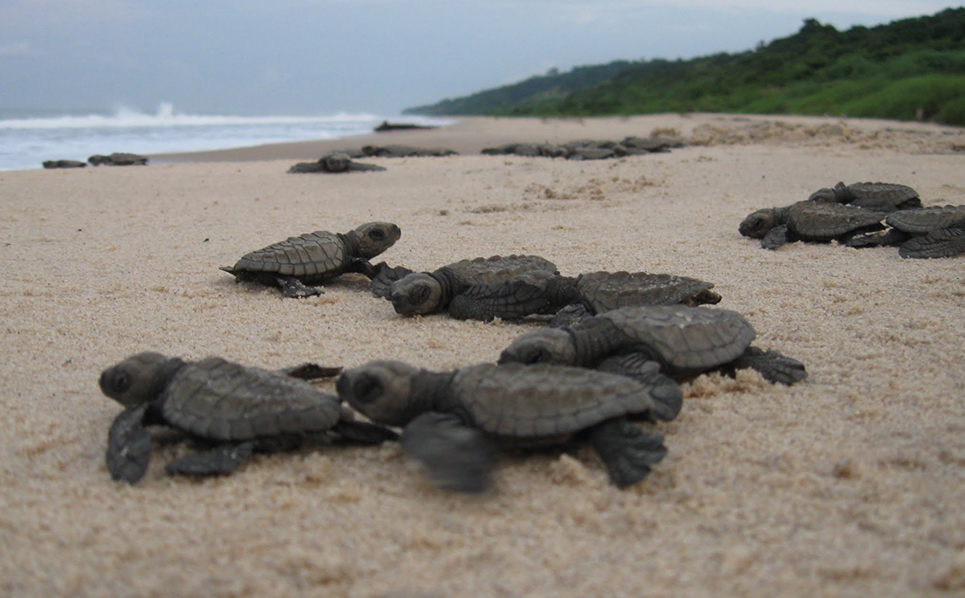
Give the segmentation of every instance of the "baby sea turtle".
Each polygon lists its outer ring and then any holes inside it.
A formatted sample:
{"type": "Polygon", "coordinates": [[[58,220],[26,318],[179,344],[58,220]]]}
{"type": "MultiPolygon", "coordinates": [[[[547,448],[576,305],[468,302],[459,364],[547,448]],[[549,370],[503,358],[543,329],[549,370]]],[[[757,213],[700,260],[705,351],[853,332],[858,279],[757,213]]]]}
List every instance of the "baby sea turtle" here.
{"type": "Polygon", "coordinates": [[[559,274],[555,264],[541,257],[529,255],[510,255],[459,261],[430,272],[415,272],[401,267],[391,268],[381,268],[372,282],[372,292],[391,301],[397,313],[407,316],[430,314],[448,309],[453,298],[472,286],[499,283],[527,272],[542,271],[559,274]]]}
{"type": "Polygon", "coordinates": [[[127,407],[113,422],[109,432],[106,459],[112,478],[134,484],[145,475],[152,450],[152,437],[144,426],[156,424],[169,426],[185,432],[210,448],[173,461],[167,465],[167,473],[204,476],[229,473],[239,466],[255,451],[293,450],[308,444],[329,444],[335,439],[369,445],[397,437],[394,432],[372,424],[353,421],[335,397],[320,392],[307,382],[293,376],[317,377],[336,374],[338,370],[317,369],[306,375],[305,368],[277,371],[242,366],[214,356],[191,363],[156,353],[147,352],[136,354],[105,370],[98,382],[104,394],[127,407]]]}
{"type": "Polygon", "coordinates": [[[457,151],[441,148],[424,148],[412,146],[396,144],[391,144],[386,146],[368,145],[362,147],[361,151],[364,155],[374,157],[400,158],[409,157],[442,157],[458,155],[457,151]]]}
{"type": "Polygon", "coordinates": [[[840,182],[832,188],[822,188],[809,196],[809,201],[848,204],[873,210],[889,213],[893,211],[917,208],[922,206],[918,192],[906,185],[875,182],[856,183],[849,185],[840,182]]]}
{"type": "Polygon", "coordinates": [[[622,355],[637,354],[637,368],[649,361],[658,362],[662,371],[677,378],[688,378],[713,369],[753,368],[769,381],[790,385],[807,377],[804,365],[775,351],[763,351],[750,345],[757,335],[750,323],[736,311],[712,308],[679,306],[656,306],[652,307],[625,307],[584,319],[573,325],[530,332],[517,338],[500,354],[499,363],[551,363],[596,368],[603,360],[622,355]]]}
{"type": "Polygon", "coordinates": [[[43,168],[48,169],[58,169],[79,168],[83,168],[87,166],[87,163],[81,161],[66,159],[59,159],[57,160],[51,160],[43,161],[42,164],[43,168]]]}
{"type": "Polygon", "coordinates": [[[116,152],[109,155],[93,155],[88,158],[88,162],[94,166],[106,165],[115,166],[146,165],[148,161],[148,157],[136,154],[120,152],[116,152]]]}
{"type": "Polygon", "coordinates": [[[885,222],[890,228],[885,234],[878,236],[871,235],[854,239],[849,245],[855,247],[886,246],[899,246],[899,255],[904,258],[933,258],[952,257],[965,252],[965,205],[956,206],[947,205],[892,212],[886,217],[885,222]]]}
{"type": "Polygon", "coordinates": [[[432,477],[445,489],[476,493],[487,487],[488,475],[495,463],[495,447],[500,445],[518,448],[542,447],[560,444],[575,436],[588,440],[602,457],[613,483],[622,488],[640,481],[666,453],[662,436],[645,431],[629,420],[670,420],[678,413],[683,393],[674,381],[656,372],[646,383],[621,376],[584,369],[545,364],[538,366],[479,364],[448,372],[431,372],[394,361],[377,361],[343,372],[337,382],[338,396],[376,423],[404,427],[401,441],[405,450],[425,465],[432,477]]]}
{"type": "MultiPolygon", "coordinates": [[[[540,270],[521,275],[501,283],[472,286],[453,298],[449,307],[449,315],[458,319],[491,320],[496,317],[511,320],[535,314],[555,314],[565,307],[572,306],[583,315],[592,315],[631,305],[716,304],[721,300],[721,296],[709,290],[715,285],[693,278],[643,272],[596,272],[569,277],[540,270]]],[[[568,310],[569,317],[576,317],[572,310],[568,310]]]]}
{"type": "Polygon", "coordinates": [[[290,173],[314,173],[319,172],[334,173],[368,171],[385,171],[386,168],[378,165],[362,163],[353,161],[348,153],[344,152],[333,152],[326,155],[314,162],[304,162],[293,165],[288,171],[290,173]]]}
{"type": "Polygon", "coordinates": [[[828,242],[836,239],[844,241],[858,234],[884,229],[881,221],[884,217],[884,213],[852,205],[814,201],[800,201],[789,206],[762,209],[754,212],[745,218],[739,227],[739,231],[743,236],[761,239],[761,246],[766,249],[776,249],[791,241],[828,242]]]}
{"type": "Polygon", "coordinates": [[[304,297],[323,294],[322,290],[314,286],[345,273],[358,272],[372,278],[378,270],[378,266],[373,266],[368,260],[380,254],[393,245],[401,237],[401,230],[397,225],[385,222],[369,222],[345,234],[317,231],[300,235],[247,254],[232,267],[220,268],[235,276],[238,282],[249,281],[280,288],[284,295],[290,297],[304,297]]]}

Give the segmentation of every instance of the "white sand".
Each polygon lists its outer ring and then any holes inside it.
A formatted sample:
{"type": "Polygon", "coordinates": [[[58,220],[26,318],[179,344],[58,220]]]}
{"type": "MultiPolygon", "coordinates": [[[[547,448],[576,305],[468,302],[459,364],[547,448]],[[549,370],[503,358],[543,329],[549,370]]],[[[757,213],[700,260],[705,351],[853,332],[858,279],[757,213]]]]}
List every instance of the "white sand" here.
{"type": "Polygon", "coordinates": [[[0,173],[3,286],[0,295],[3,371],[0,410],[0,596],[441,596],[965,596],[965,259],[902,261],[894,248],[862,250],[796,243],[771,253],[737,234],[737,225],[752,209],[790,203],[833,183],[879,180],[913,185],[927,204],[965,203],[964,135],[960,129],[876,121],[744,118],[663,116],[575,121],[471,119],[449,128],[189,157],[217,161],[118,168],[0,173]],[[513,338],[539,324],[458,322],[441,315],[407,320],[367,292],[367,280],[354,274],[330,285],[322,298],[283,300],[277,291],[236,283],[219,269],[246,252],[311,229],[346,231],[370,219],[396,222],[404,236],[382,259],[426,270],[466,257],[532,252],[554,260],[565,274],[602,269],[665,272],[712,280],[728,308],[743,312],[758,330],[757,343],[805,361],[810,378],[791,388],[769,385],[753,372],[732,379],[706,374],[687,386],[681,418],[662,426],[670,453],[646,480],[626,491],[615,489],[592,451],[507,458],[497,470],[495,491],[477,499],[437,491],[395,445],[258,456],[231,476],[198,482],[164,476],[163,465],[185,448],[158,448],[147,476],[134,488],[110,480],[103,458],[107,428],[120,409],[96,387],[100,370],[136,351],[154,350],[191,359],[212,354],[273,368],[308,360],[351,367],[376,358],[395,358],[437,370],[493,359],[513,338]],[[286,175],[290,163],[371,141],[455,148],[467,154],[496,143],[646,135],[655,127],[673,127],[711,143],[660,154],[596,162],[468,155],[422,159],[375,159],[387,172],[322,175],[286,175]]]}

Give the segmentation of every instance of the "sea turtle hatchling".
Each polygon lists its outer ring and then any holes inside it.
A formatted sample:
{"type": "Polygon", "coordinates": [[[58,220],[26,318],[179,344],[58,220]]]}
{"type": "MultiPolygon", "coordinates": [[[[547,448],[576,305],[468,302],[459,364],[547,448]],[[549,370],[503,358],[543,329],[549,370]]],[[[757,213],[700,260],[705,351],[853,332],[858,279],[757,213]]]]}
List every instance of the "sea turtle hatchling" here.
{"type": "Polygon", "coordinates": [[[650,362],[657,362],[660,370],[676,378],[685,379],[713,369],[753,368],[769,381],[790,385],[807,377],[804,365],[775,351],[766,351],[750,346],[757,334],[750,323],[740,314],[734,311],[714,308],[678,306],[656,306],[652,307],[627,307],[609,311],[562,328],[548,328],[524,334],[513,341],[500,355],[499,363],[550,363],[595,368],[605,361],[607,368],[620,374],[623,367],[631,367],[627,374],[636,376],[638,371],[645,371],[650,362]],[[624,365],[606,360],[624,358],[624,365]]]}
{"type": "Polygon", "coordinates": [[[847,241],[851,237],[864,233],[883,229],[881,222],[886,215],[882,212],[853,205],[804,200],[785,207],[767,208],[755,211],[744,219],[739,226],[740,234],[747,237],[761,239],[761,246],[766,249],[776,249],[791,241],[829,242],[833,240],[847,241]]]}
{"type": "Polygon", "coordinates": [[[933,258],[952,257],[965,252],[965,205],[946,205],[929,207],[913,210],[896,211],[888,215],[884,222],[891,228],[882,235],[869,235],[853,239],[848,245],[854,247],[889,246],[899,246],[899,255],[904,258],[933,258]]]}
{"type": "Polygon", "coordinates": [[[372,278],[380,266],[374,266],[368,261],[393,245],[401,237],[401,230],[397,225],[385,222],[368,222],[345,234],[317,231],[300,235],[244,255],[233,267],[220,268],[236,277],[237,281],[249,281],[280,288],[284,296],[292,297],[304,297],[323,294],[323,290],[315,286],[345,273],[358,272],[372,278]]]}
{"type": "Polygon", "coordinates": [[[557,445],[575,437],[585,438],[594,447],[606,465],[611,481],[621,488],[639,482],[666,453],[661,435],[648,432],[629,420],[670,420],[678,414],[682,398],[681,389],[673,380],[656,372],[647,382],[585,369],[545,364],[537,366],[478,364],[447,372],[432,372],[395,361],[376,361],[343,372],[335,384],[341,399],[376,423],[404,428],[401,440],[404,450],[423,463],[439,486],[455,491],[476,492],[486,489],[489,472],[494,465],[497,445],[523,449],[557,445]]]}
{"type": "Polygon", "coordinates": [[[288,171],[288,173],[316,173],[320,172],[331,173],[335,173],[369,171],[385,171],[387,168],[377,165],[358,162],[353,161],[350,155],[345,152],[332,152],[313,162],[303,162],[293,165],[288,171]]]}
{"type": "Polygon", "coordinates": [[[145,156],[137,154],[121,152],[116,152],[108,155],[102,155],[96,154],[89,157],[88,161],[91,165],[96,166],[104,165],[115,166],[147,165],[149,158],[145,156]]]}
{"type": "Polygon", "coordinates": [[[173,461],[167,465],[167,473],[203,476],[229,473],[242,464],[254,451],[267,452],[296,449],[302,446],[337,441],[373,444],[398,437],[393,431],[372,424],[353,421],[350,412],[344,410],[336,397],[319,392],[309,383],[296,377],[334,376],[340,369],[303,367],[277,371],[243,366],[214,356],[191,363],[148,351],[134,355],[105,370],[98,383],[104,394],[127,407],[114,421],[109,431],[106,460],[112,478],[133,484],[140,480],[147,470],[153,443],[147,425],[166,425],[182,431],[208,448],[173,461]]]}
{"type": "Polygon", "coordinates": [[[722,298],[710,289],[715,285],[693,278],[643,272],[612,272],[600,271],[568,277],[537,269],[500,283],[472,286],[453,298],[449,307],[449,315],[458,319],[491,320],[496,317],[508,320],[517,319],[536,314],[557,314],[560,310],[569,306],[566,316],[572,319],[579,315],[588,316],[631,305],[717,304],[722,298]]]}
{"type": "Polygon", "coordinates": [[[529,255],[512,255],[462,260],[442,267],[432,272],[414,272],[402,267],[382,267],[372,281],[371,288],[374,295],[389,299],[398,314],[409,316],[429,314],[447,310],[453,298],[472,286],[499,283],[528,272],[543,271],[553,274],[559,274],[556,265],[542,257],[529,255]]]}
{"type": "Polygon", "coordinates": [[[856,183],[848,185],[840,182],[832,188],[822,188],[810,195],[809,201],[847,204],[888,213],[898,210],[920,208],[922,204],[917,191],[905,185],[889,183],[872,182],[856,183]]]}

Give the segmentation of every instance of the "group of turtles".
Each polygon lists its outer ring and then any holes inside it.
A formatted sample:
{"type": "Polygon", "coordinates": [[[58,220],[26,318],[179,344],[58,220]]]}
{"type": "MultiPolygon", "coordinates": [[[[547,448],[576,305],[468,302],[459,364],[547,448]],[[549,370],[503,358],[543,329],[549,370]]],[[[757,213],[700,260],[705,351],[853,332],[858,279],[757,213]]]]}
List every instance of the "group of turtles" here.
{"type": "Polygon", "coordinates": [[[835,187],[819,189],[807,199],[787,206],[757,210],[745,218],[738,228],[743,236],[761,239],[762,248],[775,250],[790,241],[828,242],[836,240],[852,248],[898,246],[902,258],[933,258],[952,257],[965,252],[965,205],[952,205],[924,207],[917,191],[905,185],[885,183],[857,183],[849,185],[838,183],[835,187]]]}
{"type": "MultiPolygon", "coordinates": [[[[601,160],[653,153],[667,152],[684,144],[683,140],[677,137],[653,135],[647,137],[629,136],[619,141],[583,139],[562,143],[510,143],[482,149],[480,153],[484,155],[514,155],[524,157],[539,157],[560,158],[574,161],[601,160]]],[[[443,148],[426,148],[397,144],[384,145],[366,145],[359,149],[333,151],[312,162],[300,162],[291,166],[287,172],[296,174],[311,173],[332,173],[385,171],[384,167],[355,160],[369,157],[392,158],[417,157],[441,157],[457,155],[456,151],[443,148]]]]}
{"type": "Polygon", "coordinates": [[[629,136],[620,141],[585,139],[576,140],[560,144],[550,143],[537,144],[529,143],[510,143],[481,150],[483,155],[514,155],[526,157],[541,157],[560,158],[577,161],[590,160],[601,160],[669,151],[673,148],[683,147],[684,141],[678,137],[671,137],[656,135],[647,137],[629,136]]]}
{"type": "Polygon", "coordinates": [[[673,420],[681,410],[683,395],[679,382],[713,369],[727,373],[752,367],[773,383],[792,384],[806,377],[805,367],[797,360],[752,346],[756,332],[738,312],[704,306],[721,301],[708,282],[665,274],[596,272],[573,277],[562,276],[552,262],[536,255],[465,259],[425,273],[370,262],[402,237],[399,226],[385,222],[370,222],[344,234],[316,230],[244,255],[234,266],[221,268],[241,280],[277,287],[287,297],[306,297],[324,292],[317,285],[347,272],[362,273],[370,279],[373,294],[388,299],[398,313],[409,316],[447,311],[452,317],[488,320],[554,315],[547,328],[521,335],[496,360],[439,373],[396,361],[377,360],[346,371],[307,364],[279,371],[243,366],[214,356],[193,363],[155,353],[138,353],[104,371],[99,382],[104,393],[126,407],[109,429],[106,458],[112,477],[135,484],[147,470],[154,442],[148,426],[165,424],[200,446],[200,450],[167,464],[169,474],[201,475],[228,474],[255,452],[289,450],[312,445],[342,443],[371,445],[398,439],[406,452],[422,463],[433,480],[444,489],[473,493],[486,489],[501,448],[524,449],[588,442],[597,451],[613,483],[622,488],[639,482],[667,453],[661,434],[639,424],[673,420]],[[320,392],[309,380],[337,375],[335,396],[320,392]]]}
{"type": "Polygon", "coordinates": [[[90,156],[86,162],[68,159],[48,160],[41,163],[44,169],[58,169],[81,168],[85,167],[89,164],[95,166],[99,166],[103,165],[114,166],[146,165],[148,162],[148,157],[137,154],[121,152],[117,152],[107,155],[103,155],[97,154],[90,156]]]}

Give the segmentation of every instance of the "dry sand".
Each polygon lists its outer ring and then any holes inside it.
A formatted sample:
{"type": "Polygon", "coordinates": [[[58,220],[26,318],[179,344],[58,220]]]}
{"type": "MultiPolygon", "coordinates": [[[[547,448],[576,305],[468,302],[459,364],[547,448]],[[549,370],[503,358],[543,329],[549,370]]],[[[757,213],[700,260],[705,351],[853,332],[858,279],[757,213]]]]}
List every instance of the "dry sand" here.
{"type": "Polygon", "coordinates": [[[0,596],[355,596],[359,597],[474,596],[962,596],[965,588],[965,259],[902,261],[893,247],[858,251],[835,245],[794,244],[770,253],[737,233],[738,222],[754,208],[791,203],[833,183],[884,180],[918,188],[926,204],[965,202],[965,136],[960,129],[890,122],[666,115],[625,119],[566,121],[469,119],[446,129],[189,156],[223,161],[164,163],[143,167],[0,173],[3,276],[2,389],[0,396],[0,596]],[[437,370],[493,359],[512,339],[540,323],[470,323],[436,316],[405,320],[367,292],[366,280],[354,274],[330,285],[323,297],[283,300],[277,291],[236,283],[219,269],[249,250],[316,228],[342,232],[375,218],[398,223],[404,235],[383,257],[390,263],[426,270],[465,257],[534,252],[554,260],[564,273],[626,269],[694,276],[715,282],[725,307],[743,312],[758,330],[757,346],[779,350],[806,362],[810,378],[791,388],[768,385],[756,373],[702,376],[685,387],[685,408],[677,421],[661,426],[670,454],[645,481],[623,492],[610,485],[600,462],[590,451],[506,458],[496,472],[494,491],[480,498],[453,496],[434,489],[396,445],[259,456],[231,476],[198,482],[164,476],[163,465],[185,448],[159,447],[146,477],[134,488],[110,480],[103,458],[107,429],[120,408],[98,392],[99,371],[135,351],[154,350],[193,359],[212,354],[270,368],[305,361],[354,366],[375,358],[396,358],[437,370]],[[471,153],[493,143],[647,135],[654,127],[672,127],[702,143],[661,154],[595,162],[469,155],[446,158],[376,160],[387,172],[340,175],[289,175],[290,162],[373,141],[449,147],[471,153]]]}

